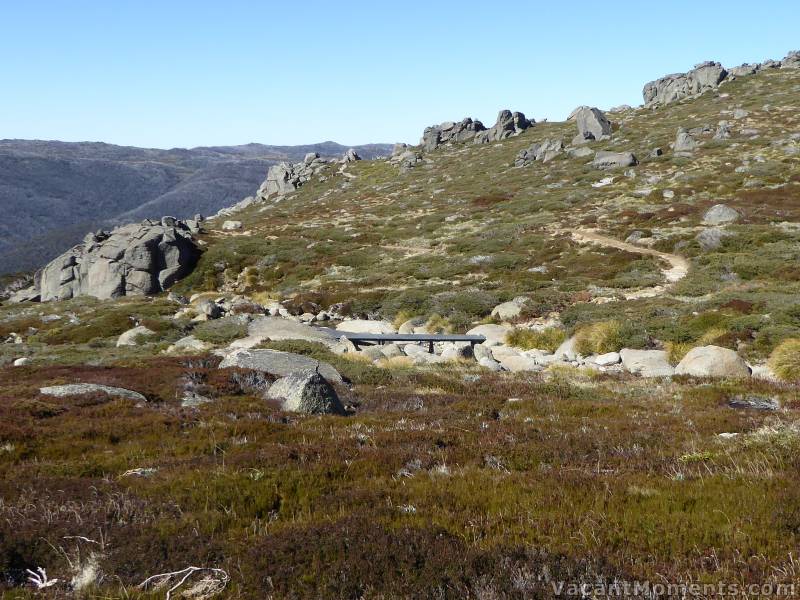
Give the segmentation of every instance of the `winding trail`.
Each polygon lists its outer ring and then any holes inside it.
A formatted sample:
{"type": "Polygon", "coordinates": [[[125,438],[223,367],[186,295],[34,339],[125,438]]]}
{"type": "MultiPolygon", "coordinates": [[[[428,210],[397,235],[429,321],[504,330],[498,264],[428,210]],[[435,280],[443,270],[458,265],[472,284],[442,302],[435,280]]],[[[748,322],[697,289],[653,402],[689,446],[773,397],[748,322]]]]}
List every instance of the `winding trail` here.
{"type": "MultiPolygon", "coordinates": [[[[578,243],[591,243],[606,247],[609,247],[637,254],[655,257],[668,264],[669,268],[661,270],[666,280],[666,284],[649,287],[625,294],[624,298],[628,300],[661,296],[668,292],[672,285],[684,278],[688,273],[691,263],[685,258],[675,254],[667,253],[639,246],[604,235],[592,229],[561,230],[556,232],[568,234],[578,243]]],[[[604,299],[610,301],[614,299],[604,299]]]]}

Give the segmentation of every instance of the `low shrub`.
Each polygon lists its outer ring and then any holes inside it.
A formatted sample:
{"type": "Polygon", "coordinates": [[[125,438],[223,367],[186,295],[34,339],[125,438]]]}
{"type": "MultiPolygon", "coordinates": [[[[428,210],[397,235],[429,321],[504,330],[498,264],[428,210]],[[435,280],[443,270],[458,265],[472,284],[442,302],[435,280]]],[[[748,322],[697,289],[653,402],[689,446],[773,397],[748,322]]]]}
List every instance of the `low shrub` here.
{"type": "Polygon", "coordinates": [[[506,341],[509,345],[526,350],[535,349],[545,350],[549,352],[554,352],[566,338],[566,333],[562,328],[552,327],[539,331],[517,328],[513,329],[506,337],[506,341]]]}
{"type": "Polygon", "coordinates": [[[193,331],[193,335],[202,341],[215,344],[221,344],[228,343],[240,338],[246,337],[247,333],[247,324],[238,318],[224,318],[219,320],[207,321],[199,324],[193,331]]]}
{"type": "Polygon", "coordinates": [[[800,339],[796,338],[792,338],[784,341],[774,349],[769,358],[768,365],[778,378],[785,381],[794,381],[800,379],[800,339]]]}

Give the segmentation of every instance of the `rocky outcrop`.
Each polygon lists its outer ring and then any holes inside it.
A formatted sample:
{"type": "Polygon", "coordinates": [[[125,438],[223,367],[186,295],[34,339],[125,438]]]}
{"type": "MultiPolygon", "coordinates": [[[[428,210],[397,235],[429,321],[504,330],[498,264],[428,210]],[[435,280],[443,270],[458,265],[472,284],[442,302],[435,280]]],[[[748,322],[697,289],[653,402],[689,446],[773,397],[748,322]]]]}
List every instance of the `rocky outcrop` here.
{"type": "Polygon", "coordinates": [[[693,69],[686,73],[668,75],[657,80],[647,83],[643,89],[644,106],[664,105],[717,88],[722,81],[728,76],[728,72],[720,63],[708,61],[697,65],[693,69]]]}
{"type": "Polygon", "coordinates": [[[675,141],[673,145],[673,150],[677,153],[692,153],[699,145],[690,132],[683,128],[680,128],[677,133],[675,141]]]}
{"type": "Polygon", "coordinates": [[[459,122],[448,122],[425,128],[420,144],[425,151],[431,151],[440,146],[456,143],[466,143],[472,141],[477,144],[482,144],[502,140],[520,133],[530,127],[535,121],[527,119],[523,113],[506,110],[500,110],[496,123],[488,130],[481,121],[466,118],[459,122]]]}
{"type": "Polygon", "coordinates": [[[459,122],[446,122],[439,125],[428,127],[424,130],[423,136],[421,142],[422,147],[427,151],[431,151],[444,144],[459,143],[464,143],[473,140],[477,133],[485,131],[486,129],[482,122],[470,118],[466,118],[459,122]]]}
{"type": "Polygon", "coordinates": [[[689,97],[694,96],[718,88],[723,81],[754,74],[763,70],[777,68],[800,68],[800,52],[794,51],[788,53],[786,57],[780,61],[770,60],[756,64],[744,64],[727,70],[719,63],[710,61],[699,64],[686,73],[671,74],[646,84],[643,89],[644,103],[646,107],[668,104],[689,97]]]}
{"type": "Polygon", "coordinates": [[[68,299],[79,296],[91,296],[102,299],[133,295],[152,295],[163,291],[192,270],[200,254],[191,232],[196,224],[180,221],[172,217],[165,217],[159,222],[146,220],[141,223],[122,226],[110,232],[89,233],[82,243],[72,248],[51,262],[35,275],[33,286],[14,295],[12,301],[34,300],[47,301],[68,299]]]}
{"type": "Polygon", "coordinates": [[[524,114],[520,112],[514,112],[504,109],[499,112],[496,122],[491,128],[476,135],[474,142],[477,144],[481,144],[500,141],[519,134],[531,126],[532,121],[526,118],[524,114]]]}
{"type": "Polygon", "coordinates": [[[265,180],[261,185],[256,195],[256,200],[265,200],[274,196],[283,196],[296,190],[322,171],[332,161],[321,157],[317,152],[307,154],[302,162],[292,164],[285,162],[270,167],[265,180]]]}

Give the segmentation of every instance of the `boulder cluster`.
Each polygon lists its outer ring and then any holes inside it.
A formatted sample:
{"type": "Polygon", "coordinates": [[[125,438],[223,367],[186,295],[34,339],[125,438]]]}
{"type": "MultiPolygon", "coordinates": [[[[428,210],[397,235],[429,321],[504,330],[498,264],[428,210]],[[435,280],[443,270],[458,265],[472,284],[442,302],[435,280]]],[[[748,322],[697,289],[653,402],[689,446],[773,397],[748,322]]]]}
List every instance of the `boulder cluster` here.
{"type": "Polygon", "coordinates": [[[593,167],[599,169],[623,168],[638,165],[638,159],[631,152],[615,152],[599,151],[595,152],[586,146],[589,142],[610,140],[613,129],[611,123],[604,113],[595,107],[581,106],[574,110],[567,119],[576,122],[577,134],[566,149],[562,139],[546,139],[520,151],[515,158],[514,167],[525,167],[535,162],[545,163],[555,158],[565,150],[574,158],[588,157],[594,154],[593,167]]]}
{"type": "Polygon", "coordinates": [[[322,158],[319,153],[314,152],[306,154],[303,161],[292,164],[284,162],[271,166],[268,171],[266,179],[259,188],[256,197],[263,200],[276,196],[282,196],[294,191],[306,183],[313,177],[319,175],[326,166],[335,163],[347,164],[361,159],[354,149],[349,149],[341,160],[322,158]]]}
{"type": "Polygon", "coordinates": [[[191,220],[183,221],[167,216],[158,221],[146,220],[140,223],[121,226],[110,232],[102,231],[88,234],[83,241],[52,261],[35,274],[33,285],[12,295],[12,301],[44,301],[64,300],[79,296],[91,296],[101,299],[132,295],[153,295],[165,290],[192,270],[201,253],[192,235],[200,231],[203,219],[200,215],[191,220]]]}
{"type": "Polygon", "coordinates": [[[728,70],[717,62],[709,61],[698,64],[695,68],[687,72],[668,75],[646,84],[643,89],[643,99],[646,107],[668,104],[686,98],[694,96],[719,87],[722,82],[736,78],[752,74],[762,70],[774,68],[800,68],[800,51],[791,52],[781,61],[770,60],[756,64],[745,64],[728,70]]]}
{"type": "Polygon", "coordinates": [[[496,122],[492,127],[487,129],[481,121],[466,118],[459,122],[446,122],[438,125],[427,127],[424,131],[420,144],[425,151],[431,151],[442,145],[472,142],[476,144],[483,144],[503,140],[518,134],[532,126],[536,121],[526,118],[522,112],[514,112],[504,109],[499,112],[496,122]]]}

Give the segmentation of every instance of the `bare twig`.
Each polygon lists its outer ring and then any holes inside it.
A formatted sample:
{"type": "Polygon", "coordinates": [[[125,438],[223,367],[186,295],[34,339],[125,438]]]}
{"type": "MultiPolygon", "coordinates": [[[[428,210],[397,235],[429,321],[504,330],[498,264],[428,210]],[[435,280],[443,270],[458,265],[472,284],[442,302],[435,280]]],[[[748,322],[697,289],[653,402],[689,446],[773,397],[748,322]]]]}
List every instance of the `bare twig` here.
{"type": "Polygon", "coordinates": [[[212,578],[210,582],[213,586],[208,592],[215,594],[221,592],[227,585],[230,578],[227,572],[221,569],[213,568],[203,568],[191,566],[178,571],[159,574],[149,577],[136,587],[144,589],[151,585],[157,590],[169,584],[177,578],[177,582],[168,589],[164,600],[171,600],[171,594],[176,591],[193,575],[199,572],[207,572],[212,578]]]}

